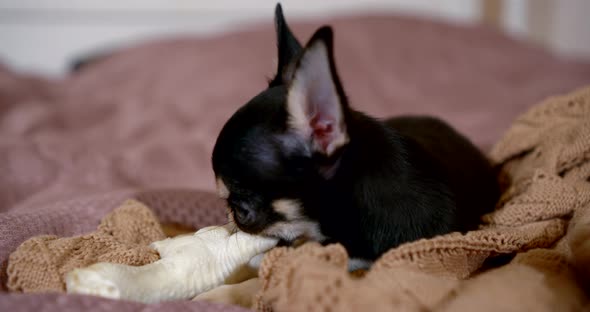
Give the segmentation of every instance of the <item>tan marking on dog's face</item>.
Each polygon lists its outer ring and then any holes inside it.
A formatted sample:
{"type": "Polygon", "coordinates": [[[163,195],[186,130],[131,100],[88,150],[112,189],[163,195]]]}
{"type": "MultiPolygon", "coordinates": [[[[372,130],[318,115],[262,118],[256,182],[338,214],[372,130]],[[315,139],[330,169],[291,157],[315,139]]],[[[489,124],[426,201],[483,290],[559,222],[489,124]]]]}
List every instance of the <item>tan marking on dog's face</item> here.
{"type": "Polygon", "coordinates": [[[228,189],[224,183],[221,179],[222,178],[217,178],[216,180],[216,184],[217,188],[218,196],[223,199],[227,199],[229,197],[230,193],[228,189]]]}
{"type": "Polygon", "coordinates": [[[289,241],[293,241],[297,239],[311,240],[321,242],[327,238],[322,234],[318,223],[307,218],[303,213],[303,207],[299,201],[290,199],[280,199],[278,200],[274,200],[271,204],[274,211],[284,216],[286,221],[277,222],[265,229],[262,233],[263,234],[284,239],[289,241]]]}
{"type": "Polygon", "coordinates": [[[275,211],[282,215],[289,221],[300,219],[302,218],[302,209],[301,205],[298,201],[289,199],[280,199],[278,200],[274,200],[271,205],[275,211]]]}

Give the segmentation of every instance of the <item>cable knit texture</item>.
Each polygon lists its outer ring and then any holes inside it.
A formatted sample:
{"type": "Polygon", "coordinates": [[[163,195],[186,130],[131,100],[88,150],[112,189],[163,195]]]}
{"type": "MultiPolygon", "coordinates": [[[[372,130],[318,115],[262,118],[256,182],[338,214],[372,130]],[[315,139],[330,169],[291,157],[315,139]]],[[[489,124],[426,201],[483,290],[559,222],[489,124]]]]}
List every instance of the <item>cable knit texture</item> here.
{"type": "Polygon", "coordinates": [[[481,229],[463,235],[455,233],[405,244],[384,254],[361,278],[347,274],[347,252],[339,245],[323,247],[316,244],[308,244],[296,249],[283,247],[272,250],[264,260],[260,269],[263,286],[256,299],[256,308],[261,311],[393,311],[578,311],[589,308],[583,289],[590,281],[590,95],[590,86],[567,95],[552,97],[518,118],[502,139],[493,149],[491,155],[495,162],[502,166],[502,180],[507,187],[497,210],[484,218],[486,222],[481,229]],[[507,265],[500,262],[506,255],[516,255],[507,265]]]}
{"type": "Polygon", "coordinates": [[[164,239],[165,236],[154,214],[143,204],[134,200],[129,200],[104,218],[95,232],[81,236],[66,238],[59,238],[54,235],[45,235],[33,237],[22,244],[10,255],[7,269],[9,290],[26,292],[65,291],[65,274],[75,268],[81,268],[99,262],[107,262],[134,265],[144,265],[160,259],[158,253],[147,245],[152,242],[164,239]]]}

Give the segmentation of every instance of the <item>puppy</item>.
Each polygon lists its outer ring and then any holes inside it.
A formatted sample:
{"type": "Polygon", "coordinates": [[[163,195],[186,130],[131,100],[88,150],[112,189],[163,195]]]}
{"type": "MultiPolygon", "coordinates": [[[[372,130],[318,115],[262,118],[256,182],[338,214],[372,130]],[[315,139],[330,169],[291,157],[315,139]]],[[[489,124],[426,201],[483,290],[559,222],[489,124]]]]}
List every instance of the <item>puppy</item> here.
{"type": "Polygon", "coordinates": [[[304,47],[295,38],[285,21],[280,4],[275,9],[275,22],[278,44],[278,69],[268,87],[239,109],[226,123],[218,136],[212,156],[212,163],[220,196],[226,200],[235,224],[244,232],[276,237],[287,243],[303,239],[325,243],[341,243],[358,263],[370,263],[386,251],[403,243],[456,231],[465,231],[477,228],[481,215],[492,210],[500,194],[495,175],[489,162],[475,146],[443,121],[427,116],[409,116],[378,120],[354,109],[348,102],[335,66],[332,29],[328,26],[320,27],[304,47]]]}

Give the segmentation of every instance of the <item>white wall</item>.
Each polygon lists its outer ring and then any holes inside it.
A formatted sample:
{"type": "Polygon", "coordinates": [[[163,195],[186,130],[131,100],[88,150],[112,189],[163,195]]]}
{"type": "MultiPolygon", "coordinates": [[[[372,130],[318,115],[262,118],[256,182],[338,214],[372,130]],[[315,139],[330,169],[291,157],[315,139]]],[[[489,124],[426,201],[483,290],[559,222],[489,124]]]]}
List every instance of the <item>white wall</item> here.
{"type": "MultiPolygon", "coordinates": [[[[275,1],[265,0],[218,0],[212,1],[194,0],[8,0],[0,0],[0,61],[7,62],[18,70],[41,72],[45,74],[56,75],[63,73],[70,59],[87,51],[152,39],[172,34],[212,34],[248,23],[263,22],[272,27],[272,23],[275,1]]],[[[476,20],[479,10],[479,1],[467,0],[321,0],[283,0],[282,3],[288,19],[307,17],[307,18],[339,14],[349,14],[362,11],[391,11],[435,17],[461,22],[472,22],[476,20]]]]}
{"type": "Polygon", "coordinates": [[[590,0],[561,0],[555,4],[555,12],[552,30],[548,40],[555,48],[559,52],[565,55],[580,56],[584,56],[590,58],[590,0]]]}
{"type": "MultiPolygon", "coordinates": [[[[55,0],[0,0],[0,62],[7,63],[15,69],[53,75],[63,74],[71,58],[86,52],[177,34],[213,34],[249,23],[266,22],[271,28],[273,11],[276,0],[55,0]]],[[[525,39],[534,39],[565,55],[590,56],[590,0],[526,0],[504,0],[501,24],[507,32],[525,39]],[[543,8],[539,3],[550,3],[557,8],[553,10],[550,23],[540,23],[546,30],[540,31],[531,21],[539,22],[539,17],[531,15],[531,4],[543,8]]],[[[480,19],[483,0],[281,0],[288,19],[322,17],[322,16],[375,11],[417,15],[460,23],[477,23],[480,19]]]]}
{"type": "Polygon", "coordinates": [[[503,0],[502,29],[518,38],[532,41],[545,46],[556,53],[565,57],[578,58],[590,60],[590,0],[503,0]]]}

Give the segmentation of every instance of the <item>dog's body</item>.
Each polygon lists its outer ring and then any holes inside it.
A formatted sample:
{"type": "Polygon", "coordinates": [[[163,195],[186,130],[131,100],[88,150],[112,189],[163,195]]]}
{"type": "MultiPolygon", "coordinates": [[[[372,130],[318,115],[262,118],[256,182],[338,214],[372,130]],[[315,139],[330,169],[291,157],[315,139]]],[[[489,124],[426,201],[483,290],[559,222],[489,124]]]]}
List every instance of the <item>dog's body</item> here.
{"type": "Polygon", "coordinates": [[[333,58],[331,28],[324,27],[317,31],[303,49],[286,25],[278,4],[276,14],[279,57],[277,75],[266,89],[235,113],[226,124],[218,137],[212,159],[220,195],[227,200],[235,223],[243,231],[279,237],[289,243],[303,237],[325,243],[338,242],[345,246],[351,257],[369,260],[374,260],[388,249],[409,241],[457,231],[465,231],[477,227],[481,215],[493,209],[499,193],[494,173],[487,159],[466,139],[440,120],[428,117],[401,117],[379,121],[349,107],[337,74],[333,58]]]}
{"type": "Polygon", "coordinates": [[[494,207],[495,199],[494,192],[497,188],[492,171],[486,159],[464,138],[440,120],[428,117],[401,117],[389,119],[383,123],[359,113],[348,122],[350,142],[341,157],[339,169],[332,179],[317,187],[321,194],[315,194],[308,200],[303,200],[303,207],[310,206],[310,215],[316,210],[323,234],[334,241],[344,244],[351,255],[366,259],[374,259],[391,247],[410,241],[455,231],[465,231],[477,227],[481,214],[494,207]]]}

